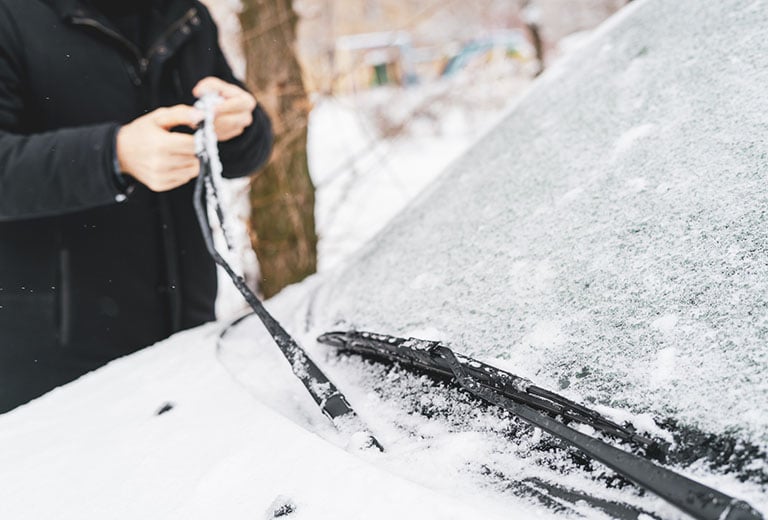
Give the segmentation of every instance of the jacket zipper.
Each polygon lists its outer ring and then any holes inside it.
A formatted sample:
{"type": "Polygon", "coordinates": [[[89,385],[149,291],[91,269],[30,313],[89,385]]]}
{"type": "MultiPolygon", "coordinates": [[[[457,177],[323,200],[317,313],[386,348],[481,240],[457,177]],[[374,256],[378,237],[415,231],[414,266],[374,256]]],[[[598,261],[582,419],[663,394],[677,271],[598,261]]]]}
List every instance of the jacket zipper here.
{"type": "Polygon", "coordinates": [[[147,71],[151,58],[162,48],[167,37],[180,27],[197,16],[197,8],[191,8],[180,18],[169,26],[167,30],[151,45],[145,57],[143,56],[139,48],[126,38],[116,31],[111,29],[98,21],[94,19],[85,17],[71,17],[72,24],[90,27],[96,30],[118,42],[131,52],[135,59],[139,67],[140,76],[143,77],[147,71]]]}
{"type": "Polygon", "coordinates": [[[59,344],[64,347],[69,346],[71,333],[71,279],[70,256],[69,250],[62,247],[59,251],[59,281],[58,285],[59,299],[59,344]]]}
{"type": "Polygon", "coordinates": [[[192,7],[183,16],[169,26],[167,30],[149,47],[146,58],[148,62],[154,54],[161,48],[168,37],[174,32],[191,20],[197,16],[197,8],[192,7]]]}

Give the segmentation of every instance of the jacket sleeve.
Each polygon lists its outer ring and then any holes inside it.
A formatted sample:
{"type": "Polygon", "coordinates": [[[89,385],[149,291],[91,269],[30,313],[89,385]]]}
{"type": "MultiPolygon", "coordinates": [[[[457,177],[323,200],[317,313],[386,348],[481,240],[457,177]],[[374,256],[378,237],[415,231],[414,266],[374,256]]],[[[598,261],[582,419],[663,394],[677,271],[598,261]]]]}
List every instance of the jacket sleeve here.
{"type": "MultiPolygon", "coordinates": [[[[230,178],[240,177],[255,173],[266,164],[271,154],[274,137],[271,123],[267,114],[259,103],[253,113],[253,123],[239,136],[228,141],[219,143],[219,151],[223,166],[223,176],[230,178]]],[[[215,53],[216,68],[214,75],[227,82],[235,84],[247,90],[243,82],[235,77],[218,43],[218,31],[214,22],[206,9],[202,6],[201,10],[206,24],[212,28],[214,43],[211,47],[211,51],[215,53]]]]}
{"type": "Polygon", "coordinates": [[[0,222],[61,214],[112,203],[123,198],[113,173],[113,158],[112,143],[119,125],[110,123],[38,133],[27,132],[25,128],[29,123],[25,119],[25,99],[27,91],[24,76],[23,51],[19,30],[4,4],[0,2],[0,222]]]}

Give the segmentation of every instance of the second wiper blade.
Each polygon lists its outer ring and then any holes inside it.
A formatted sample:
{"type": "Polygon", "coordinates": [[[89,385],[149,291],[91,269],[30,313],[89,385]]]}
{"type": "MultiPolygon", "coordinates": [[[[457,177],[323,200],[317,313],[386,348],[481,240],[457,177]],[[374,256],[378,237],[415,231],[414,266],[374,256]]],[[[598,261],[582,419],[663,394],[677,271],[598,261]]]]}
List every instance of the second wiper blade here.
{"type": "MultiPolygon", "coordinates": [[[[596,411],[549,390],[536,385],[530,380],[510,373],[460,354],[455,354],[463,369],[478,383],[495,391],[508,398],[553,416],[560,416],[567,422],[576,422],[584,424],[609,435],[645,448],[646,452],[657,452],[666,448],[657,442],[636,432],[632,427],[618,424],[596,411]]],[[[401,338],[387,335],[359,331],[329,332],[318,337],[319,342],[333,346],[340,350],[386,359],[413,367],[445,379],[454,379],[454,374],[448,361],[439,356],[434,356],[434,349],[443,345],[439,342],[409,338],[401,338]]]]}
{"type": "Polygon", "coordinates": [[[635,454],[621,449],[568,426],[567,421],[578,421],[604,431],[615,430],[618,434],[641,444],[653,442],[636,434],[632,429],[619,425],[579,404],[534,385],[528,380],[500,370],[473,359],[455,354],[451,349],[439,342],[401,338],[365,332],[351,331],[347,332],[332,332],[319,336],[318,341],[335,347],[341,351],[352,352],[415,367],[428,373],[450,379],[471,395],[505,410],[516,417],[572,446],[591,458],[604,464],[619,474],[699,520],[764,520],[762,515],[745,502],[682,475],[635,454]]]}

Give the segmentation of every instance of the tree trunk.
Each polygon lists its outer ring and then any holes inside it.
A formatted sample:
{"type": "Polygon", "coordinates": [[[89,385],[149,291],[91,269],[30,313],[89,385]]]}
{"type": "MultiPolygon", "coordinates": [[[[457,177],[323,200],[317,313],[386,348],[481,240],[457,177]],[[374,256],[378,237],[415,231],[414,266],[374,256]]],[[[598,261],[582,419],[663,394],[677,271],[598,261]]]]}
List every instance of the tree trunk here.
{"type": "Polygon", "coordinates": [[[539,25],[541,16],[539,8],[536,4],[535,0],[523,0],[521,8],[523,19],[531,37],[535,52],[537,61],[537,69],[534,73],[534,78],[543,73],[545,68],[544,53],[544,46],[539,25]]]}
{"type": "Polygon", "coordinates": [[[287,285],[301,280],[316,271],[316,253],[317,237],[314,218],[314,187],[310,178],[307,157],[307,127],[310,107],[295,50],[297,16],[293,10],[292,0],[243,0],[243,10],[240,16],[243,32],[247,83],[271,117],[275,133],[275,145],[270,163],[251,183],[251,216],[249,222],[251,240],[259,261],[261,273],[260,288],[265,297],[270,297],[287,285]]]}

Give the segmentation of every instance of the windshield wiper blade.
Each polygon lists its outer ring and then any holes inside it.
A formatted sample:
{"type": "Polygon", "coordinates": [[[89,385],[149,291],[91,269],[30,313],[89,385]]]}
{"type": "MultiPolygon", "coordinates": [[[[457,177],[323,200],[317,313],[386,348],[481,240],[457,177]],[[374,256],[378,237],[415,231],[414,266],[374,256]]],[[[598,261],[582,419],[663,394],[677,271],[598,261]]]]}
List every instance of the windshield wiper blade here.
{"type": "Polygon", "coordinates": [[[763,520],[763,516],[745,502],[690,479],[640,456],[623,450],[568,426],[567,422],[576,421],[623,439],[648,447],[653,445],[653,441],[638,434],[632,429],[609,420],[597,412],[540,387],[527,380],[468,357],[456,354],[440,342],[398,337],[359,331],[331,332],[319,336],[318,341],[336,348],[341,352],[349,352],[414,367],[428,374],[451,380],[468,393],[489,403],[500,407],[513,415],[569,444],[588,456],[604,464],[620,475],[664,499],[695,518],[702,520],[763,520]]]}
{"type": "MultiPolygon", "coordinates": [[[[637,432],[630,426],[621,425],[609,419],[598,412],[558,394],[538,386],[528,379],[518,376],[460,354],[455,354],[464,370],[478,383],[520,403],[555,416],[560,416],[567,422],[578,422],[622,440],[636,444],[655,454],[665,450],[666,446],[637,432]]],[[[448,361],[434,354],[433,349],[442,346],[439,342],[409,338],[401,338],[376,333],[351,331],[352,332],[332,332],[321,335],[318,339],[319,342],[337,347],[337,349],[386,359],[410,366],[444,379],[454,379],[454,374],[448,361]]]]}

